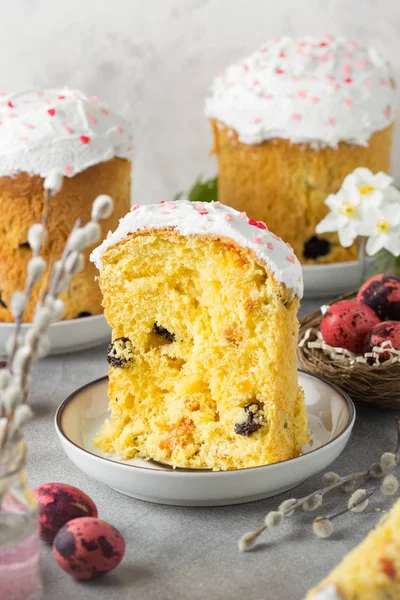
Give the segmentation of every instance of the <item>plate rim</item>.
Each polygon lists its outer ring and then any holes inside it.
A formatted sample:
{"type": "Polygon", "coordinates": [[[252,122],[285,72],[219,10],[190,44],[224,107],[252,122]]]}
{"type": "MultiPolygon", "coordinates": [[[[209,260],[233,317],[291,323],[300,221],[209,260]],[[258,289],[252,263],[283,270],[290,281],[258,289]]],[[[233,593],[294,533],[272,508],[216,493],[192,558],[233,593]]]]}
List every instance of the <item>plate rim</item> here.
{"type": "MultiPolygon", "coordinates": [[[[64,327],[72,324],[81,323],[87,323],[91,320],[97,319],[101,317],[105,320],[105,316],[104,313],[98,313],[100,314],[83,317],[72,319],[61,320],[50,324],[50,328],[55,326],[60,327],[64,327]]],[[[15,327],[15,322],[8,322],[0,321],[0,328],[4,328],[6,329],[10,328],[15,327]]],[[[33,322],[25,322],[20,325],[24,328],[31,326],[33,322]]]]}
{"type": "Polygon", "coordinates": [[[108,375],[103,376],[89,382],[81,386],[68,395],[61,403],[57,409],[54,419],[54,423],[57,434],[67,443],[71,445],[79,451],[101,461],[107,462],[124,467],[128,467],[148,471],[155,475],[167,475],[172,473],[183,476],[195,476],[201,473],[205,475],[213,474],[223,476],[231,476],[235,473],[243,473],[253,471],[257,469],[265,469],[275,467],[287,463],[293,463],[302,461],[314,453],[326,448],[336,442],[350,430],[353,428],[356,417],[356,411],[355,406],[349,394],[337,385],[315,374],[309,373],[302,369],[297,369],[297,372],[305,375],[310,378],[319,380],[333,389],[341,395],[345,402],[349,411],[349,418],[343,430],[327,443],[304,454],[275,463],[237,469],[215,471],[208,469],[172,468],[163,470],[126,463],[98,455],[86,449],[72,441],[63,430],[61,423],[62,414],[75,397],[87,388],[104,381],[108,380],[108,375]]]}

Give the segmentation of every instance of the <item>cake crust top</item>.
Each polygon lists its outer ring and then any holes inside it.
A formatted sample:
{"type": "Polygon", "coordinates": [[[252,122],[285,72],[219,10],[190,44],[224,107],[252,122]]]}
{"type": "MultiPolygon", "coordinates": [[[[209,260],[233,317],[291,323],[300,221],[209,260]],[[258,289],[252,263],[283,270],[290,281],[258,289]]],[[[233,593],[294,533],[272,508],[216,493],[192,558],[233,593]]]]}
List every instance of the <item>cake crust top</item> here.
{"type": "Polygon", "coordinates": [[[291,247],[280,238],[269,231],[266,224],[247,217],[246,213],[241,213],[219,202],[204,203],[198,202],[194,203],[187,200],[172,201],[149,205],[134,205],[126,216],[120,220],[119,226],[113,233],[109,232],[107,239],[91,253],[90,259],[101,270],[102,266],[101,255],[111,246],[116,244],[131,234],[144,230],[173,228],[179,233],[186,236],[193,235],[216,236],[231,239],[242,247],[251,249],[260,261],[269,268],[278,282],[283,284],[291,293],[292,297],[297,296],[301,298],[303,293],[303,283],[301,266],[291,247]]]}
{"type": "Polygon", "coordinates": [[[113,112],[96,97],[88,98],[82,92],[65,89],[52,89],[45,91],[30,91],[14,94],[0,95],[0,119],[1,125],[0,148],[0,176],[11,176],[21,172],[46,177],[54,171],[66,176],[71,177],[89,167],[116,157],[130,160],[132,149],[132,138],[131,125],[124,119],[113,112]]]}
{"type": "Polygon", "coordinates": [[[296,143],[309,143],[316,147],[321,146],[335,147],[342,141],[365,146],[372,134],[385,128],[392,123],[392,108],[395,96],[394,81],[389,63],[373,48],[339,37],[327,35],[318,38],[306,37],[298,40],[289,37],[273,38],[248,57],[230,66],[215,79],[206,102],[206,115],[235,130],[241,142],[248,144],[256,144],[272,138],[284,138],[296,143]]]}

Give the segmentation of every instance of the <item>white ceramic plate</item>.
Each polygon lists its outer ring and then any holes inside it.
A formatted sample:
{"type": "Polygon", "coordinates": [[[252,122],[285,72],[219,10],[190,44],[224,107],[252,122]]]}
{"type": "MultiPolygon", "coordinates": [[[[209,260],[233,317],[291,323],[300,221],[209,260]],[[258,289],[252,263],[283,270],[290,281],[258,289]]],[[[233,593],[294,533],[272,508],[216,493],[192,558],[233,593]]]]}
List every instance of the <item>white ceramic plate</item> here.
{"type": "Polygon", "coordinates": [[[305,298],[317,298],[330,296],[334,297],[344,293],[352,291],[360,286],[361,276],[361,264],[357,261],[348,261],[350,262],[316,265],[306,265],[302,266],[304,283],[304,294],[305,298]]]}
{"type": "MultiPolygon", "coordinates": [[[[99,345],[111,339],[111,331],[103,314],[58,322],[51,325],[49,329],[50,345],[51,343],[50,354],[53,355],[67,353],[88,349],[99,345]]],[[[2,323],[0,325],[0,355],[5,357],[5,345],[15,326],[13,323],[2,323]]],[[[29,326],[29,324],[23,324],[22,329],[23,333],[29,326]]]]}
{"type": "Polygon", "coordinates": [[[56,414],[55,424],[57,433],[66,454],[84,473],[124,494],[143,500],[163,504],[189,506],[213,506],[235,504],[262,499],[284,492],[324,469],[339,456],[349,439],[355,419],[354,405],[348,396],[338,388],[314,376],[299,371],[299,383],[304,388],[309,422],[309,429],[312,442],[305,448],[302,456],[275,464],[252,468],[221,472],[213,472],[208,470],[172,469],[154,462],[137,459],[121,461],[115,456],[104,453],[93,446],[92,439],[108,416],[107,377],[98,379],[77,390],[62,403],[56,414]]]}

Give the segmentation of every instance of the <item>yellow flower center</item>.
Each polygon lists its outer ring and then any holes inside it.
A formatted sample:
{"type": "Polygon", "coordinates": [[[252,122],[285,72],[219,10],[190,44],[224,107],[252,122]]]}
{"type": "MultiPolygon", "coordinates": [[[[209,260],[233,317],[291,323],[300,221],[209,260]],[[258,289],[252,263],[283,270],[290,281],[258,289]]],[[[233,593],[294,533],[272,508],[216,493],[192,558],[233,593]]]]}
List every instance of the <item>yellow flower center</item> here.
{"type": "Polygon", "coordinates": [[[370,185],[364,185],[359,187],[359,191],[361,195],[365,195],[370,193],[374,191],[375,189],[375,187],[370,185]]]}
{"type": "Polygon", "coordinates": [[[351,217],[355,215],[357,208],[352,204],[348,201],[343,201],[340,207],[339,212],[340,214],[345,216],[347,217],[351,217]]]}
{"type": "Polygon", "coordinates": [[[388,221],[384,219],[382,219],[376,223],[376,229],[381,233],[386,233],[389,231],[390,227],[390,225],[388,221]]]}

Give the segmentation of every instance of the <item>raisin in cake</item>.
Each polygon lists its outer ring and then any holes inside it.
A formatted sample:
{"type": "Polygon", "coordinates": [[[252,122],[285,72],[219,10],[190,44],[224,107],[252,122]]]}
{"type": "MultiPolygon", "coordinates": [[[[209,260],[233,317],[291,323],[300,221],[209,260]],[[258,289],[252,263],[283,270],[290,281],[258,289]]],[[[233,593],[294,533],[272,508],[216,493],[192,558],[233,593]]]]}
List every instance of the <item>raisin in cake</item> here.
{"type": "Polygon", "coordinates": [[[90,256],[99,269],[105,316],[112,329],[113,342],[109,350],[109,390],[111,418],[100,431],[95,443],[104,450],[127,458],[138,456],[171,463],[176,466],[227,469],[259,466],[297,456],[307,439],[307,422],[303,394],[298,385],[296,363],[297,313],[303,285],[300,265],[291,248],[267,229],[266,225],[219,203],[193,203],[182,200],[146,206],[134,206],[118,227],[90,256]]]}

